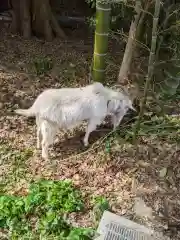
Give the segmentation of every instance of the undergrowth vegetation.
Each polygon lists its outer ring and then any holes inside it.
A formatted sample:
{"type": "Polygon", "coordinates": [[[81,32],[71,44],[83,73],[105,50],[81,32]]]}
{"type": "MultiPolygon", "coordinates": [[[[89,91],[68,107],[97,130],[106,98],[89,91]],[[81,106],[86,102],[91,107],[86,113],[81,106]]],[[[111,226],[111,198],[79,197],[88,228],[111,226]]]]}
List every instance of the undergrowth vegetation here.
{"type": "Polygon", "coordinates": [[[30,148],[25,149],[22,151],[23,150],[18,150],[13,147],[9,144],[5,142],[4,142],[0,144],[0,166],[5,166],[4,170],[1,174],[0,181],[0,193],[6,193],[9,189],[13,189],[14,188],[14,184],[19,183],[23,178],[23,182],[27,177],[28,179],[28,176],[26,176],[28,171],[26,162],[29,158],[33,156],[33,150],[30,148]]]}
{"type": "Polygon", "coordinates": [[[74,188],[70,181],[56,181],[40,180],[31,184],[29,191],[27,196],[23,196],[3,195],[0,196],[0,230],[1,228],[5,234],[6,232],[4,239],[50,239],[71,240],[90,239],[94,233],[92,229],[78,228],[73,227],[68,221],[68,214],[74,212],[83,210],[83,203],[80,192],[74,188]]]}
{"type": "MultiPolygon", "coordinates": [[[[145,137],[157,138],[160,140],[164,140],[168,142],[176,142],[180,140],[179,135],[179,128],[180,120],[178,117],[165,115],[164,116],[160,116],[154,115],[152,114],[154,113],[149,113],[150,116],[147,116],[147,119],[145,119],[141,122],[141,126],[140,130],[138,134],[140,137],[147,136],[145,137]]],[[[130,128],[126,133],[125,139],[127,140],[130,139],[133,134],[133,129],[134,125],[132,124],[130,128]]]]}
{"type": "MultiPolygon", "coordinates": [[[[171,144],[180,142],[180,131],[179,127],[180,123],[180,116],[176,115],[157,115],[152,112],[146,112],[142,121],[141,124],[138,135],[140,140],[146,140],[150,139],[154,140],[163,141],[171,144]]],[[[137,117],[136,117],[132,120],[131,124],[130,122],[126,122],[120,126],[120,127],[116,132],[112,132],[107,138],[105,144],[105,152],[108,153],[111,151],[112,146],[117,144],[117,140],[121,142],[121,144],[128,142],[132,143],[134,132],[135,125],[136,123],[135,121],[137,117]]]]}
{"type": "Polygon", "coordinates": [[[33,61],[34,69],[37,75],[41,75],[46,73],[52,69],[53,67],[53,63],[51,59],[49,58],[37,58],[33,61]]]}

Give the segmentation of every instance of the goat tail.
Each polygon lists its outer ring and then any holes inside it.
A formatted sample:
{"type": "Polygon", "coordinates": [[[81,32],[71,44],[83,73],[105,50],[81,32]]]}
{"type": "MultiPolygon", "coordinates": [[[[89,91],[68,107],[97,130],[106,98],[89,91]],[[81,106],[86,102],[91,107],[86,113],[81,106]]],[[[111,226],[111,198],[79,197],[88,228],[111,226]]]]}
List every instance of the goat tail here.
{"type": "Polygon", "coordinates": [[[27,117],[31,117],[35,116],[35,114],[32,110],[32,108],[28,108],[30,109],[19,109],[15,110],[15,114],[16,113],[20,115],[26,116],[27,117]]]}

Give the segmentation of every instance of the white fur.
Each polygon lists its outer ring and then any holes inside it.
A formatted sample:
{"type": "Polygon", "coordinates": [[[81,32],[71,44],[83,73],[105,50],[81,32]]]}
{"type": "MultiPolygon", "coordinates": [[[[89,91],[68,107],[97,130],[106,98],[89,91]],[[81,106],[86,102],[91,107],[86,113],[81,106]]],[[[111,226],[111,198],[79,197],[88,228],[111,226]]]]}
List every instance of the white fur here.
{"type": "Polygon", "coordinates": [[[120,123],[123,118],[129,109],[135,110],[132,105],[132,101],[126,96],[124,94],[124,99],[120,100],[116,100],[116,99],[111,100],[109,104],[108,103],[108,107],[107,111],[108,111],[107,115],[111,115],[112,119],[112,123],[114,128],[114,131],[118,125],[119,126],[120,123]]]}
{"type": "Polygon", "coordinates": [[[55,136],[59,128],[62,129],[69,129],[79,125],[82,121],[86,120],[88,123],[84,140],[84,145],[87,146],[90,133],[95,130],[97,125],[101,124],[104,119],[107,115],[112,115],[114,128],[116,128],[127,111],[132,105],[131,101],[121,93],[117,92],[105,87],[99,83],[95,83],[83,88],[71,88],[53,89],[49,89],[41,93],[37,98],[32,106],[28,110],[22,109],[16,110],[16,113],[21,114],[27,116],[36,116],[37,132],[37,148],[40,148],[40,144],[42,147],[42,157],[46,159],[48,158],[48,149],[49,145],[53,144],[55,136]]]}

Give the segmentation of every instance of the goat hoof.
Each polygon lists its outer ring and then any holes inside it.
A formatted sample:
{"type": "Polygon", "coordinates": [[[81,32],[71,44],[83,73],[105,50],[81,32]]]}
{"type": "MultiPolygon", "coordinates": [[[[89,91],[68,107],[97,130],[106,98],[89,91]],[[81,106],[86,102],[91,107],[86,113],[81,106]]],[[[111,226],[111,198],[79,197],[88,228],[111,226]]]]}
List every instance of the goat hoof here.
{"type": "Polygon", "coordinates": [[[89,145],[89,143],[83,142],[84,143],[84,147],[88,147],[89,145]]]}

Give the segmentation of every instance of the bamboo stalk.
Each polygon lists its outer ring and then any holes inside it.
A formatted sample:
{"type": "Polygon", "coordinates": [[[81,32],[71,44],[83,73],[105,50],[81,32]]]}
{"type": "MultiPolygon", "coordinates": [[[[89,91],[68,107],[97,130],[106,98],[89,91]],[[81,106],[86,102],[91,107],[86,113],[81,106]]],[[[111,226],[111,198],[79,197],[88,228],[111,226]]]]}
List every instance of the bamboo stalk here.
{"type": "Polygon", "coordinates": [[[147,14],[149,8],[151,4],[151,1],[149,0],[145,3],[145,6],[143,12],[141,9],[142,13],[139,20],[138,25],[136,32],[136,39],[140,41],[140,38],[142,30],[143,24],[146,19],[145,18],[147,14]]]}
{"type": "Polygon", "coordinates": [[[140,127],[141,120],[143,116],[144,112],[144,108],[146,104],[147,95],[148,93],[148,89],[149,85],[154,73],[154,67],[156,50],[157,40],[157,32],[159,17],[160,11],[160,7],[161,3],[160,0],[156,0],[155,4],[155,8],[153,20],[152,38],[151,43],[151,49],[149,58],[148,71],[146,78],[145,86],[144,91],[144,95],[140,105],[140,109],[139,116],[137,122],[135,126],[133,140],[136,141],[137,137],[140,127]]]}
{"type": "Polygon", "coordinates": [[[95,40],[94,47],[93,66],[93,80],[102,82],[105,79],[106,57],[108,49],[108,35],[109,29],[110,17],[111,7],[109,3],[103,2],[102,4],[101,0],[97,0],[96,5],[96,23],[95,40]]]}

